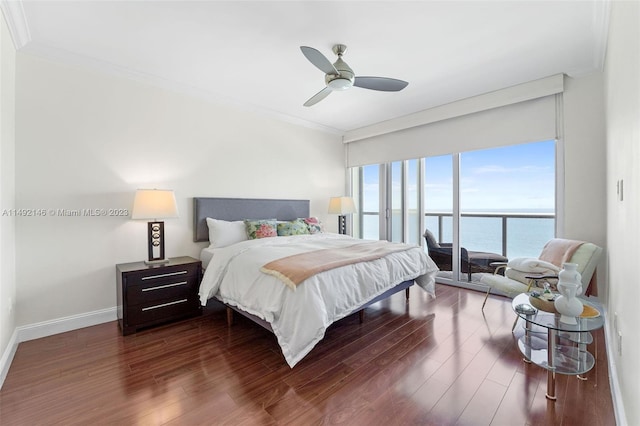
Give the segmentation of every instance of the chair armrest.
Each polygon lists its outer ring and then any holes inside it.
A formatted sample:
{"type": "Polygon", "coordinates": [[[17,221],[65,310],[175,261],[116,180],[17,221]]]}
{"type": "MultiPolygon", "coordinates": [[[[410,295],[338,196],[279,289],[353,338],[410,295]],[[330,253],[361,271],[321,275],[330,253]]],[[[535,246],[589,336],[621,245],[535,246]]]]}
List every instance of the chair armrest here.
{"type": "Polygon", "coordinates": [[[431,253],[437,253],[446,255],[451,256],[452,254],[452,248],[450,247],[442,247],[442,246],[438,248],[428,248],[428,251],[431,253]]]}
{"type": "MultiPolygon", "coordinates": [[[[452,243],[439,243],[440,247],[438,248],[428,248],[429,251],[432,251],[438,253],[448,253],[450,256],[452,253],[452,243]]],[[[469,256],[468,257],[468,252],[466,248],[462,247],[461,250],[461,260],[466,261],[468,262],[469,256]]]]}
{"type": "Polygon", "coordinates": [[[506,262],[492,262],[488,265],[494,268],[494,275],[499,274],[501,270],[505,270],[507,267],[508,263],[506,262]]]}

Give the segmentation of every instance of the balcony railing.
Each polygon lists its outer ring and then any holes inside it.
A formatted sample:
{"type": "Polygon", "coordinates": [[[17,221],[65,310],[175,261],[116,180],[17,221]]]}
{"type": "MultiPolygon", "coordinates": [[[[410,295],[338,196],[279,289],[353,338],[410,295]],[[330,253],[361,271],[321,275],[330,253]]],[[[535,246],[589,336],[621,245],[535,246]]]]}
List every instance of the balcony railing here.
{"type": "MultiPolygon", "coordinates": [[[[494,212],[475,212],[473,213],[461,213],[461,220],[464,225],[464,218],[494,218],[500,220],[501,255],[509,257],[509,252],[508,247],[510,242],[509,237],[509,220],[534,219],[544,219],[552,221],[550,224],[544,224],[545,231],[550,231],[551,235],[537,235],[535,228],[527,231],[532,235],[531,240],[537,236],[541,236],[541,243],[553,237],[555,218],[555,213],[516,213],[494,212]]],[[[444,219],[453,217],[451,212],[428,212],[424,214],[426,218],[433,217],[437,218],[437,233],[432,231],[436,236],[441,244],[443,241],[443,237],[445,229],[444,219]]],[[[461,229],[461,240],[465,241],[465,230],[461,229]]],[[[510,244],[522,244],[522,241],[514,241],[510,244]]],[[[542,247],[539,247],[538,254],[542,247]]],[[[491,231],[493,235],[496,231],[491,231]]],[[[520,239],[524,238],[521,235],[520,239]]]]}

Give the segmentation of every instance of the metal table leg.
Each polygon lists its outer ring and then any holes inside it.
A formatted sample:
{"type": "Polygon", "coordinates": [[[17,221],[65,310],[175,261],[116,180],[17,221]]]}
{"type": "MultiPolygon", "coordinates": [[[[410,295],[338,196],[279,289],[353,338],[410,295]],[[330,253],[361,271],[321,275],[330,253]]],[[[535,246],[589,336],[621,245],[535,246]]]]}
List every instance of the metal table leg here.
{"type": "Polygon", "coordinates": [[[548,367],[547,387],[546,398],[550,400],[554,401],[556,400],[555,391],[555,363],[556,341],[557,337],[555,329],[549,328],[548,331],[548,367]]]}
{"type": "MultiPolygon", "coordinates": [[[[525,334],[524,338],[525,344],[525,352],[524,356],[523,361],[527,363],[531,363],[531,336],[532,324],[527,320],[525,320],[524,328],[525,330],[525,334]]],[[[515,325],[514,323],[514,327],[515,329],[515,325]]],[[[519,319],[519,317],[516,318],[519,319]]]]}
{"type": "MultiPolygon", "coordinates": [[[[589,341],[588,337],[592,336],[587,331],[582,333],[577,333],[578,337],[576,340],[578,351],[579,370],[585,370],[584,365],[585,367],[587,358],[586,341],[589,341]]],[[[585,381],[588,379],[584,376],[578,374],[577,378],[581,380],[585,381]]]]}

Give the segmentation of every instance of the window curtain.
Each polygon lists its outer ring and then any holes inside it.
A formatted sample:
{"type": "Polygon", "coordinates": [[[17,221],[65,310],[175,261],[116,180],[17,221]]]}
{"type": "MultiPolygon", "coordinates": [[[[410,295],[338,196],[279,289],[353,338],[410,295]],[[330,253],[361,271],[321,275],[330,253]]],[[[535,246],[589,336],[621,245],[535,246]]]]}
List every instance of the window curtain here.
{"type": "Polygon", "coordinates": [[[417,114],[355,131],[345,135],[347,166],[352,167],[455,153],[508,145],[560,138],[560,105],[563,88],[563,75],[558,75],[432,109],[417,114]]]}

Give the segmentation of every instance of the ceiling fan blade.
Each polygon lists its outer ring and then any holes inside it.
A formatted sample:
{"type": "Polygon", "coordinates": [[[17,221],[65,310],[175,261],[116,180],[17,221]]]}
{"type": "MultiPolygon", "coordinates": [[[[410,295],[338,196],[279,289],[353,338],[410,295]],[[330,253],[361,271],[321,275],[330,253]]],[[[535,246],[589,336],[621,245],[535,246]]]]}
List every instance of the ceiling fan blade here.
{"type": "Polygon", "coordinates": [[[359,87],[373,90],[394,92],[399,91],[405,88],[408,84],[408,82],[396,79],[383,77],[376,77],[364,76],[362,77],[356,77],[353,85],[359,87]]]}
{"type": "Polygon", "coordinates": [[[333,65],[322,53],[315,49],[307,46],[301,46],[300,48],[305,57],[315,66],[326,74],[337,75],[339,74],[333,65]]]}
{"type": "Polygon", "coordinates": [[[314,105],[325,98],[330,94],[332,90],[327,87],[326,87],[313,96],[303,104],[304,106],[309,107],[314,105]]]}

